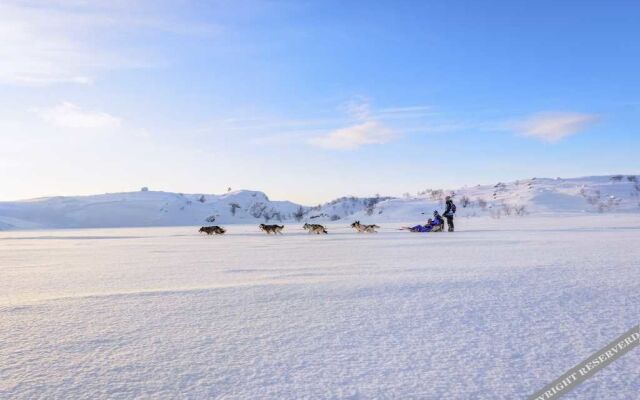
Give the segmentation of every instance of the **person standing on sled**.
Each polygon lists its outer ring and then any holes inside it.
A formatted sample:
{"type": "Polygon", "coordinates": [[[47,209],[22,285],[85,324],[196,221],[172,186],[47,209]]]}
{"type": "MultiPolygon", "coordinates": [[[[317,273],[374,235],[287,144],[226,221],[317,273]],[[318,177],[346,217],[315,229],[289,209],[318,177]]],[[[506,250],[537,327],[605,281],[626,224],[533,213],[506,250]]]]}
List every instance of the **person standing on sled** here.
{"type": "Polygon", "coordinates": [[[443,215],[446,219],[449,233],[454,231],[454,222],[453,222],[455,211],[456,213],[456,207],[451,198],[451,196],[446,196],[446,208],[443,214],[443,215]]]}

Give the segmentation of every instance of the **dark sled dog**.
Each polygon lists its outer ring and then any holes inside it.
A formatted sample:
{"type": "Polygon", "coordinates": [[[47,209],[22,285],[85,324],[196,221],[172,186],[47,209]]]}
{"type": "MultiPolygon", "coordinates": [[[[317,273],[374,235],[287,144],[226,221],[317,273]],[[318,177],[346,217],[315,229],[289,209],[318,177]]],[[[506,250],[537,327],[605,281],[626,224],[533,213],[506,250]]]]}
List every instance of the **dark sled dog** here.
{"type": "Polygon", "coordinates": [[[355,221],[355,222],[351,224],[351,227],[355,229],[359,233],[364,233],[362,232],[369,233],[376,233],[376,229],[380,228],[379,226],[375,225],[365,225],[360,223],[360,221],[355,221]]]}
{"type": "Polygon", "coordinates": [[[306,230],[310,233],[309,234],[313,233],[318,234],[326,234],[328,233],[325,227],[319,224],[311,224],[305,223],[302,228],[306,230]]]}
{"type": "Polygon", "coordinates": [[[284,227],[284,225],[272,225],[260,224],[259,226],[260,230],[264,231],[265,233],[269,234],[273,233],[274,234],[282,234],[282,231],[284,227]]]}
{"type": "Polygon", "coordinates": [[[208,235],[216,234],[217,235],[223,234],[227,231],[226,230],[218,226],[204,226],[199,229],[199,233],[205,233],[208,235]]]}

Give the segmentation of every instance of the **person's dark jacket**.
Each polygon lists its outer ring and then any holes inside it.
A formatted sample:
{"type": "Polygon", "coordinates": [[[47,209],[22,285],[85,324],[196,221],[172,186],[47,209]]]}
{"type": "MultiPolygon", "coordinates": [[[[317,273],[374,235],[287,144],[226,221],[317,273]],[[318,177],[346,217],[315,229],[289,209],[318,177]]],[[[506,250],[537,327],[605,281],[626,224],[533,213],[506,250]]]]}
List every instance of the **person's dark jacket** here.
{"type": "Polygon", "coordinates": [[[453,208],[453,201],[451,200],[447,200],[446,203],[446,208],[443,214],[443,216],[448,217],[453,217],[454,213],[453,208]]]}

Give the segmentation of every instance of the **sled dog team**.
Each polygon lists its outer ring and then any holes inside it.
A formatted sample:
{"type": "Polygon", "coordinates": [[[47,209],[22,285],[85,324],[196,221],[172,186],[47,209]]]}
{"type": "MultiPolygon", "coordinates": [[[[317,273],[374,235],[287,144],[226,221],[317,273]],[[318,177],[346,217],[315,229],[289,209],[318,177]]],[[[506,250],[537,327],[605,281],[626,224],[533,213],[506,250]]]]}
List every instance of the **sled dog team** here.
{"type": "MultiPolygon", "coordinates": [[[[380,227],[377,225],[367,225],[361,224],[358,220],[350,225],[359,233],[376,233],[376,230],[380,227]]],[[[284,229],[284,225],[275,225],[259,224],[259,229],[267,234],[282,234],[282,230],[284,229]]],[[[302,228],[312,234],[327,234],[328,232],[326,228],[322,225],[305,223],[302,228]]],[[[220,235],[226,233],[225,229],[219,226],[204,226],[199,229],[199,233],[205,233],[208,235],[220,235]]]]}
{"type": "MultiPolygon", "coordinates": [[[[440,232],[444,231],[445,217],[447,222],[449,232],[454,232],[454,227],[453,218],[456,211],[456,207],[451,198],[447,195],[445,212],[441,215],[436,211],[433,212],[433,218],[429,218],[425,225],[417,225],[410,227],[403,227],[399,230],[407,230],[411,232],[440,232]]],[[[380,227],[374,224],[370,225],[361,224],[360,221],[356,221],[349,225],[359,233],[376,233],[380,227]]],[[[327,229],[322,225],[305,223],[302,228],[310,234],[328,234],[327,229]]],[[[274,225],[260,224],[259,229],[267,234],[282,234],[282,230],[284,229],[284,225],[274,225]]],[[[218,226],[202,226],[198,232],[210,235],[214,234],[218,235],[223,234],[227,231],[223,228],[218,226]]]]}

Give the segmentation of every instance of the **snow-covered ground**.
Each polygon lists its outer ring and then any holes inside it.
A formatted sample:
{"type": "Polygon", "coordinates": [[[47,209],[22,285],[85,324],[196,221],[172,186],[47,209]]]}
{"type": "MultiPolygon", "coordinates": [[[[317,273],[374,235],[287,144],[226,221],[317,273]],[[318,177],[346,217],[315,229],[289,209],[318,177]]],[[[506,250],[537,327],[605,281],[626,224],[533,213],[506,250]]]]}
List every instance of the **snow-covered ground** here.
{"type": "MultiPolygon", "coordinates": [[[[193,227],[0,232],[0,399],[265,398],[350,398],[511,399],[525,398],[640,321],[640,218],[638,214],[553,217],[491,218],[458,218],[459,233],[414,234],[395,230],[403,224],[387,223],[378,234],[355,234],[342,223],[329,225],[329,236],[303,234],[299,226],[288,224],[283,236],[260,235],[255,226],[231,225],[228,235],[215,237],[199,236],[193,227]]],[[[580,386],[566,399],[633,399],[640,391],[640,355],[637,348],[580,386]]]]}

